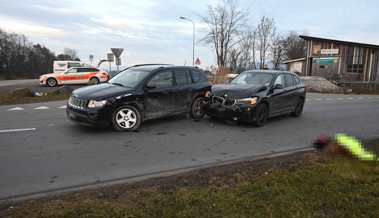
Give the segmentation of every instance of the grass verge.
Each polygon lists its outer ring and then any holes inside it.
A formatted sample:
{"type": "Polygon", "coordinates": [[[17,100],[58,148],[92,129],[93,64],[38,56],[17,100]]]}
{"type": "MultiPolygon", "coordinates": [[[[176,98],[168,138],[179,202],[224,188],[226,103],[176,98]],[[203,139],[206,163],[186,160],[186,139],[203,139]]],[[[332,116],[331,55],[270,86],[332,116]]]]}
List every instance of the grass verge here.
{"type": "Polygon", "coordinates": [[[22,104],[31,103],[35,103],[53,101],[62,100],[66,100],[71,96],[68,94],[63,94],[51,92],[52,93],[47,93],[46,95],[40,96],[24,96],[16,95],[12,93],[8,93],[0,94],[0,105],[22,104]]]}
{"type": "Polygon", "coordinates": [[[0,217],[63,217],[162,217],[253,217],[257,218],[262,217],[331,217],[335,218],[356,217],[379,217],[379,165],[372,163],[363,163],[358,161],[343,158],[329,159],[314,153],[306,153],[273,159],[242,163],[196,171],[176,176],[151,180],[131,185],[119,185],[111,187],[85,191],[37,200],[32,200],[16,204],[1,205],[0,210],[0,217]]]}

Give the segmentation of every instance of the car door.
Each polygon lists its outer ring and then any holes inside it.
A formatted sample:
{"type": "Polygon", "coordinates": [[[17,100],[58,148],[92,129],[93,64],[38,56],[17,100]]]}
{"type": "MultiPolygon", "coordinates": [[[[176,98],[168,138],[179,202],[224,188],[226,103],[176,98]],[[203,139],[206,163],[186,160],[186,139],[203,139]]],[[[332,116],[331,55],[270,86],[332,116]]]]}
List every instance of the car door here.
{"type": "Polygon", "coordinates": [[[190,71],[187,69],[183,69],[177,68],[179,69],[174,69],[175,85],[173,92],[173,96],[175,105],[175,110],[178,112],[186,112],[189,107],[190,102],[191,104],[192,87],[191,82],[190,71]]]}
{"type": "Polygon", "coordinates": [[[287,97],[285,87],[285,79],[284,74],[279,74],[276,78],[272,87],[271,93],[270,96],[270,116],[274,116],[280,114],[286,110],[287,101],[287,97]],[[274,88],[278,86],[278,85],[282,86],[279,88],[274,88]]]}
{"type": "Polygon", "coordinates": [[[58,76],[58,78],[61,82],[63,84],[71,84],[75,83],[75,79],[76,81],[79,77],[78,70],[78,68],[72,68],[68,70],[62,74],[63,75],[58,76]]]}
{"type": "Polygon", "coordinates": [[[174,89],[174,76],[172,70],[164,70],[157,73],[146,83],[145,90],[145,115],[146,119],[149,119],[161,117],[170,114],[175,108],[174,98],[172,94],[174,89]]]}
{"type": "Polygon", "coordinates": [[[293,77],[293,75],[289,74],[285,74],[285,87],[287,99],[288,99],[286,103],[286,110],[290,111],[294,111],[293,110],[297,103],[297,102],[296,84],[293,77]]]}
{"type": "Polygon", "coordinates": [[[91,68],[78,68],[78,75],[75,81],[75,83],[81,84],[84,83],[88,83],[91,76],[90,73],[91,75],[91,68]]]}

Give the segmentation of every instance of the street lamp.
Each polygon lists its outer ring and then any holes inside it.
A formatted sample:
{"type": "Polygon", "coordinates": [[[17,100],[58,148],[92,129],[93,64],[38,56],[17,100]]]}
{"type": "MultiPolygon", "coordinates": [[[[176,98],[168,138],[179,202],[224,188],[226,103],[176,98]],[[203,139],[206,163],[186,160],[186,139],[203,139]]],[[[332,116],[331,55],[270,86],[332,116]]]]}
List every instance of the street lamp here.
{"type": "Polygon", "coordinates": [[[192,62],[194,67],[195,65],[195,22],[192,20],[188,18],[182,16],[178,18],[180,18],[180,19],[188,21],[192,23],[193,27],[193,60],[192,62]]]}

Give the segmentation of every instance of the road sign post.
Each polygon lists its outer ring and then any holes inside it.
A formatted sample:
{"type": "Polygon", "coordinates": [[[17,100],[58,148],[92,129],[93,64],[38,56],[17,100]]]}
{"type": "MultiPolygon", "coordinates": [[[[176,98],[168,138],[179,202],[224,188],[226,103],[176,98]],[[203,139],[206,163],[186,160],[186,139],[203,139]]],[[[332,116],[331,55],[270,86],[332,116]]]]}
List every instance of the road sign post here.
{"type": "Polygon", "coordinates": [[[114,62],[114,57],[113,53],[108,53],[107,56],[107,60],[109,64],[109,74],[111,71],[111,63],[114,62]]]}
{"type": "Polygon", "coordinates": [[[117,73],[118,75],[119,71],[119,67],[121,64],[121,54],[122,54],[124,49],[122,48],[111,48],[111,50],[114,55],[116,59],[117,73]]]}

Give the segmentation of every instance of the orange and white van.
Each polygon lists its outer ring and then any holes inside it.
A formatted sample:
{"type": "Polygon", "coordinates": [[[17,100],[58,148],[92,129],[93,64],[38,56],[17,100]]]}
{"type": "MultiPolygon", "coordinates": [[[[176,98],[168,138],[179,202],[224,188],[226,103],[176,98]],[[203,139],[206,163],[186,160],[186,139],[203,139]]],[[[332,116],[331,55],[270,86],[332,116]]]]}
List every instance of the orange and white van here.
{"type": "Polygon", "coordinates": [[[46,85],[52,87],[59,85],[70,84],[97,84],[103,82],[109,81],[109,75],[108,73],[97,68],[91,67],[74,67],[60,73],[53,73],[49,74],[41,75],[39,80],[41,85],[46,85]]]}

